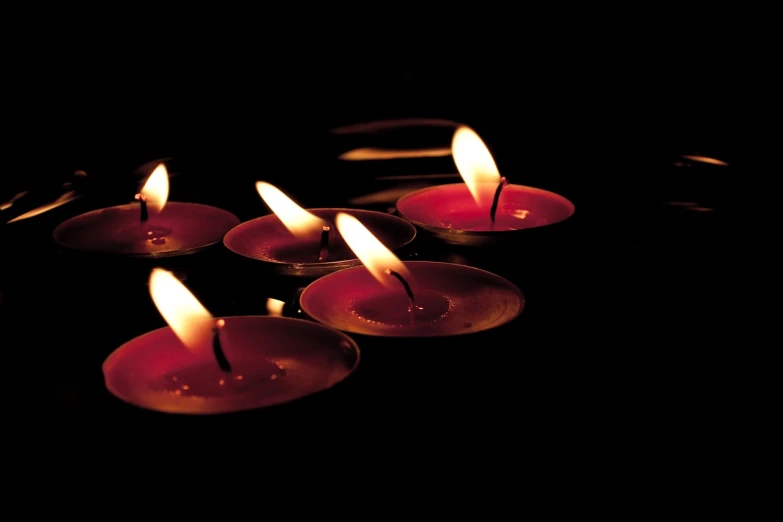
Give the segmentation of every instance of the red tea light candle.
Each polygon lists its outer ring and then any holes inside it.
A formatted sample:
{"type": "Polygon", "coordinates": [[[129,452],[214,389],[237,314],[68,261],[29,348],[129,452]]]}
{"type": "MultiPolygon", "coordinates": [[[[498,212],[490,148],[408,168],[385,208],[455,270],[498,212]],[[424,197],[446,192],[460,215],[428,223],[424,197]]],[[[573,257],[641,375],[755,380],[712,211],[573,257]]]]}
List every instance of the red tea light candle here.
{"type": "Polygon", "coordinates": [[[464,183],[440,185],[411,192],[398,200],[397,209],[402,217],[450,244],[469,245],[487,244],[517,236],[521,230],[546,226],[564,221],[574,214],[576,208],[569,200],[555,193],[536,188],[510,184],[500,174],[490,152],[479,136],[469,127],[462,126],[456,130],[452,143],[452,152],[455,163],[464,183]]]}
{"type": "Polygon", "coordinates": [[[416,230],[410,223],[397,217],[374,211],[329,208],[303,209],[277,188],[267,182],[257,182],[256,186],[258,193],[273,213],[241,224],[225,235],[224,244],[230,250],[245,257],[263,262],[276,273],[295,276],[316,277],[360,264],[359,260],[340,235],[334,225],[335,216],[340,212],[351,214],[365,222],[385,246],[393,250],[397,250],[408,244],[415,238],[416,230]]]}
{"type": "Polygon", "coordinates": [[[461,265],[435,262],[403,262],[387,249],[355,217],[341,213],[336,218],[337,228],[364,265],[340,271],[323,277],[310,284],[300,296],[301,309],[311,318],[325,325],[347,332],[373,336],[402,337],[425,337],[450,336],[487,330],[509,322],[521,314],[525,301],[519,289],[507,280],[485,271],[461,265]]]}
{"type": "Polygon", "coordinates": [[[126,343],[109,356],[102,366],[107,389],[121,400],[142,408],[168,413],[195,414],[215,414],[254,409],[284,403],[329,388],[346,378],[359,364],[359,349],[353,340],[341,333],[308,321],[270,316],[253,316],[214,318],[171,273],[161,269],[154,269],[150,278],[150,290],[153,300],[169,326],[149,333],[126,343]]]}
{"type": "Polygon", "coordinates": [[[143,257],[165,257],[193,253],[219,243],[227,232],[239,223],[239,218],[224,210],[200,204],[177,202],[168,202],[169,186],[168,174],[164,164],[159,164],[151,174],[141,190],[135,197],[136,203],[111,207],[86,213],[65,221],[54,230],[54,240],[62,246],[72,250],[143,257]]]}

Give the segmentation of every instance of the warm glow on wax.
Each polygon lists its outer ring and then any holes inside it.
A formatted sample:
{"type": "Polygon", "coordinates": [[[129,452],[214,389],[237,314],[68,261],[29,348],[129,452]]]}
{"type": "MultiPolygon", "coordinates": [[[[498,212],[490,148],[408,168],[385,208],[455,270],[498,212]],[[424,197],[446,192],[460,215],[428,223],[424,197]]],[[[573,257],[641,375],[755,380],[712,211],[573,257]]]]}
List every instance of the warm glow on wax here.
{"type": "Polygon", "coordinates": [[[452,155],[458,171],[476,202],[480,207],[491,206],[493,198],[501,177],[493,158],[487,147],[475,131],[468,127],[462,126],[456,130],[452,140],[452,155]]]}
{"type": "Polygon", "coordinates": [[[211,315],[187,288],[170,272],[156,267],[152,271],[149,282],[150,294],[157,308],[169,326],[186,347],[195,351],[211,346],[212,333],[215,323],[211,315]]]}
{"type": "Polygon", "coordinates": [[[405,277],[410,276],[404,264],[373,235],[359,220],[352,216],[344,213],[338,213],[335,220],[338,231],[359,260],[363,263],[376,280],[388,287],[399,288],[399,282],[387,274],[385,270],[392,270],[405,277]]]}
{"type": "Polygon", "coordinates": [[[326,222],[314,215],[301,208],[282,192],[271,184],[265,182],[259,181],[256,185],[257,190],[262,199],[288,230],[294,235],[300,237],[305,237],[321,232],[326,222]]]}
{"type": "Polygon", "coordinates": [[[141,195],[145,197],[148,207],[158,212],[162,211],[167,201],[169,193],[169,179],[167,170],[164,164],[159,164],[153,171],[140,191],[141,195]]]}

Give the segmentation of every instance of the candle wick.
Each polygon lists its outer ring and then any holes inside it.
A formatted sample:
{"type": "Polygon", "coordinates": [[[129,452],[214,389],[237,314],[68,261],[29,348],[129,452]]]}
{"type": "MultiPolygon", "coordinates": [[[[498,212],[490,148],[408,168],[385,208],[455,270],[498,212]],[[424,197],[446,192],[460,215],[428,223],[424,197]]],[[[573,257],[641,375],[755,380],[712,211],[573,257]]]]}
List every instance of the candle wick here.
{"type": "Polygon", "coordinates": [[[319,262],[327,261],[329,254],[329,238],[330,226],[323,226],[320,241],[320,247],[319,262]]]}
{"type": "Polygon", "coordinates": [[[494,195],[494,197],[491,209],[490,215],[492,223],[494,224],[496,218],[496,214],[499,202],[500,195],[504,187],[508,184],[506,178],[502,177],[494,195]]]}
{"type": "Polygon", "coordinates": [[[140,205],[140,223],[145,223],[148,221],[149,215],[148,217],[147,198],[143,194],[139,193],[140,194],[136,194],[135,199],[139,201],[140,205]]]}
{"type": "Polygon", "coordinates": [[[213,331],[213,352],[219,367],[224,373],[229,373],[233,370],[223,351],[220,340],[220,332],[226,322],[222,319],[219,319],[215,324],[213,331]]]}
{"type": "Polygon", "coordinates": [[[413,323],[415,308],[416,310],[415,298],[411,288],[408,282],[404,279],[402,275],[395,271],[388,269],[384,272],[388,275],[395,277],[403,286],[409,299],[411,320],[413,323]]]}

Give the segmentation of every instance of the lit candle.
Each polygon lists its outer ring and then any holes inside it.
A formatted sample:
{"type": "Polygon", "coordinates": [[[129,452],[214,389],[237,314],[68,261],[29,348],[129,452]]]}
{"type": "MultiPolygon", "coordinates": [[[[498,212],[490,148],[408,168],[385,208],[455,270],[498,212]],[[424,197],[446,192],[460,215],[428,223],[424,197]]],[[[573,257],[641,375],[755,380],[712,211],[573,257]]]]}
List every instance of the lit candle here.
{"type": "Polygon", "coordinates": [[[363,264],[322,277],[309,285],[300,296],[301,309],[311,318],[321,323],[343,331],[367,335],[397,337],[423,337],[446,336],[477,332],[500,326],[519,316],[524,307],[525,300],[518,288],[503,278],[479,269],[455,264],[432,262],[402,262],[393,253],[383,246],[361,222],[351,215],[340,213],[336,215],[336,226],[345,240],[363,264]]]}
{"type": "Polygon", "coordinates": [[[168,202],[169,186],[168,173],[163,163],[155,168],[135,198],[134,203],[97,210],[74,217],[59,225],[54,231],[54,238],[57,243],[72,250],[145,257],[164,257],[192,253],[219,243],[227,232],[239,223],[239,218],[224,210],[200,204],[177,202],[168,202]]]}
{"type": "Polygon", "coordinates": [[[309,321],[269,316],[253,316],[213,318],[203,305],[169,271],[153,269],[149,283],[151,297],[169,326],[153,331],[124,344],[105,360],[103,370],[107,389],[119,399],[139,407],[168,413],[205,414],[225,413],[264,407],[287,402],[331,387],[346,378],[359,364],[359,351],[355,343],[345,335],[309,321]]]}
{"type": "Polygon", "coordinates": [[[574,213],[575,207],[569,200],[557,194],[541,189],[508,183],[505,177],[501,177],[493,158],[480,137],[469,127],[462,126],[456,130],[452,143],[452,152],[455,163],[464,183],[440,185],[423,189],[407,194],[398,200],[397,207],[400,215],[421,228],[430,232],[450,244],[476,245],[489,243],[516,236],[517,231],[551,225],[564,221],[574,213]]]}
{"type": "Polygon", "coordinates": [[[298,276],[315,277],[361,264],[334,226],[334,219],[338,212],[348,213],[362,219],[388,249],[397,250],[410,243],[416,235],[415,227],[404,220],[384,213],[360,210],[329,208],[303,209],[277,188],[267,182],[257,182],[256,186],[258,193],[273,213],[241,224],[225,235],[224,244],[230,250],[245,257],[260,261],[277,273],[298,276]]]}

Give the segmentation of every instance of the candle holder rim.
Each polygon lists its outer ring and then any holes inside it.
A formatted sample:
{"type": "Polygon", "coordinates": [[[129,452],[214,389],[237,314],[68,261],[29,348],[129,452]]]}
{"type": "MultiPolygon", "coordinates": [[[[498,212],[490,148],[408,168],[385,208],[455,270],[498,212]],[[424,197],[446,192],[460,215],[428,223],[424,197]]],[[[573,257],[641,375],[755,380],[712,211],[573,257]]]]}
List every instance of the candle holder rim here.
{"type": "MultiPolygon", "coordinates": [[[[520,317],[526,308],[527,304],[526,298],[519,287],[507,279],[495,273],[479,268],[471,266],[439,261],[433,261],[420,260],[416,261],[403,261],[403,265],[421,265],[425,264],[430,265],[447,265],[451,267],[460,267],[467,270],[479,272],[494,279],[504,282],[508,288],[514,292],[519,297],[520,303],[520,309],[516,314],[503,324],[506,324],[520,317]]],[[[299,300],[301,307],[303,313],[312,320],[329,328],[337,330],[332,326],[318,322],[306,309],[303,302],[306,294],[316,284],[326,279],[336,277],[344,277],[347,272],[363,268],[367,270],[364,264],[353,267],[326,275],[312,282],[304,289],[300,295],[299,300]]],[[[473,335],[482,331],[480,330],[470,332],[461,332],[445,335],[411,335],[393,336],[399,338],[418,339],[442,337],[457,337],[473,335]]],[[[382,335],[351,332],[369,337],[385,337],[382,335]]]]}
{"type": "MultiPolygon", "coordinates": [[[[112,209],[138,208],[138,203],[131,202],[127,203],[100,208],[85,212],[72,217],[62,222],[54,229],[55,231],[70,221],[82,217],[112,209]]],[[[176,201],[168,200],[166,203],[162,212],[171,205],[175,205],[201,207],[217,210],[229,214],[238,219],[239,219],[235,214],[219,207],[214,206],[201,203],[176,201]]]]}
{"type": "MultiPolygon", "coordinates": [[[[450,267],[460,267],[472,271],[481,272],[492,277],[505,281],[512,287],[522,294],[518,287],[503,277],[499,275],[484,269],[472,266],[442,261],[418,260],[407,260],[401,262],[405,265],[446,265],[450,267]]],[[[311,283],[303,290],[302,295],[314,284],[323,279],[334,277],[336,277],[342,272],[348,271],[346,270],[328,274],[311,283]]],[[[367,269],[363,264],[356,267],[350,267],[354,269],[361,267],[367,269]]]]}
{"type": "Polygon", "coordinates": [[[433,190],[437,190],[441,187],[450,187],[463,186],[467,191],[467,186],[463,183],[450,183],[421,188],[404,195],[398,199],[395,207],[400,216],[407,221],[416,226],[434,231],[438,233],[462,236],[475,236],[479,237],[490,236],[503,236],[508,237],[519,234],[531,229],[548,227],[565,221],[571,219],[576,212],[576,206],[567,198],[557,193],[544,189],[524,185],[514,184],[509,184],[508,187],[518,187],[553,196],[565,202],[571,210],[570,214],[565,218],[559,221],[540,226],[511,230],[465,230],[443,227],[429,223],[426,223],[407,217],[400,208],[400,203],[407,199],[420,195],[425,192],[433,190]]]}
{"type": "MultiPolygon", "coordinates": [[[[240,223],[226,233],[223,239],[224,246],[230,251],[245,258],[281,266],[292,267],[300,267],[303,269],[320,267],[326,269],[338,268],[342,266],[345,268],[351,268],[356,266],[361,263],[357,257],[337,261],[315,262],[295,263],[266,258],[261,258],[250,256],[232,249],[227,243],[228,236],[233,232],[245,225],[265,219],[274,218],[280,219],[274,212],[240,223]]],[[[392,250],[398,250],[411,244],[416,238],[418,231],[413,223],[405,219],[383,212],[361,209],[318,207],[304,209],[309,212],[316,211],[332,211],[339,212],[369,214],[385,216],[402,224],[408,229],[409,237],[403,242],[392,250]]]]}
{"type": "Polygon", "coordinates": [[[126,253],[105,251],[93,250],[83,250],[77,249],[58,243],[63,249],[67,249],[68,251],[77,253],[83,256],[91,256],[90,259],[128,259],[132,259],[136,260],[145,259],[151,260],[169,258],[189,255],[198,253],[220,244],[220,240],[210,243],[201,245],[197,247],[184,249],[160,252],[142,253],[126,253]]]}
{"type": "MultiPolygon", "coordinates": [[[[198,417],[205,413],[191,411],[169,410],[158,409],[143,406],[133,401],[128,400],[127,394],[111,385],[110,381],[107,377],[107,368],[115,358],[121,356],[120,352],[132,343],[165,330],[172,330],[169,325],[146,332],[127,341],[110,353],[104,361],[101,367],[106,390],[120,400],[135,407],[160,414],[198,417]]],[[[346,367],[346,373],[338,382],[342,381],[354,373],[360,364],[361,356],[361,351],[356,341],[346,333],[322,324],[305,319],[274,316],[256,315],[247,315],[245,316],[231,316],[215,317],[214,319],[223,319],[228,322],[232,319],[258,319],[294,323],[303,323],[321,330],[325,330],[339,338],[348,345],[355,355],[355,359],[350,367],[346,367]]],[[[211,411],[207,414],[211,416],[222,415],[230,415],[258,408],[241,408],[211,411]]],[[[287,401],[261,406],[263,409],[282,405],[293,400],[298,400],[315,393],[323,391],[337,384],[337,382],[328,387],[299,396],[287,401]]],[[[187,349],[183,344],[183,351],[187,349]]]]}
{"type": "MultiPolygon", "coordinates": [[[[181,256],[196,253],[221,243],[221,239],[191,248],[159,252],[139,253],[127,253],[97,250],[85,250],[71,247],[57,239],[58,231],[62,231],[68,224],[78,219],[112,209],[134,209],[138,207],[138,203],[128,203],[91,210],[74,216],[58,224],[52,231],[52,238],[58,245],[70,251],[98,257],[116,258],[155,259],[181,256]]],[[[238,217],[233,213],[219,207],[200,203],[171,201],[167,201],[164,209],[170,205],[208,208],[212,211],[221,212],[239,221],[238,217]]]]}

